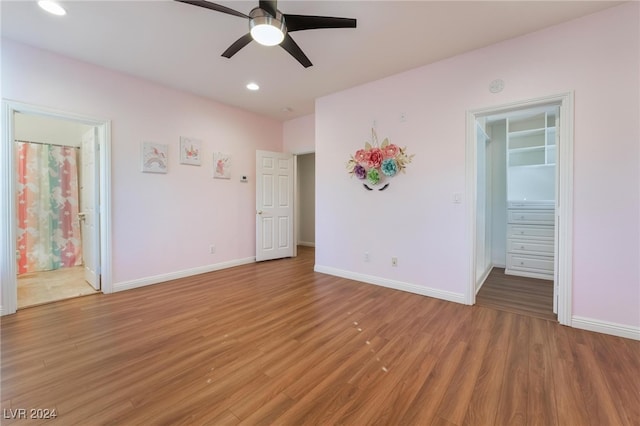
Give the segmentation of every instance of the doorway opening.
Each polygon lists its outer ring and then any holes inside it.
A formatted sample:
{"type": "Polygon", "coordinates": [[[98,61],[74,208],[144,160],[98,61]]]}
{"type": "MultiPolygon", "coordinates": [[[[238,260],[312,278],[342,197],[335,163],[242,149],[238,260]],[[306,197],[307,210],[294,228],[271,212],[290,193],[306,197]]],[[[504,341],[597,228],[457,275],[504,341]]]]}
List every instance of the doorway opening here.
{"type": "Polygon", "coordinates": [[[2,200],[3,230],[1,244],[2,285],[0,310],[2,315],[13,313],[20,308],[98,292],[111,293],[110,216],[110,122],[13,102],[5,101],[3,105],[3,148],[0,154],[0,160],[3,167],[2,200]]]}
{"type": "Polygon", "coordinates": [[[295,214],[295,237],[296,245],[295,256],[301,256],[307,261],[310,268],[313,269],[315,257],[315,152],[305,153],[294,154],[295,168],[295,200],[294,204],[295,214]]]}
{"type": "Polygon", "coordinates": [[[16,174],[17,290],[17,309],[80,296],[93,294],[100,290],[99,279],[93,279],[91,283],[85,280],[85,269],[91,265],[91,250],[94,243],[99,246],[99,234],[87,225],[87,218],[92,202],[96,197],[94,184],[99,165],[91,157],[91,148],[84,140],[95,135],[95,126],[68,120],[18,112],[14,114],[14,148],[16,152],[16,174]]]}
{"type": "MultiPolygon", "coordinates": [[[[469,285],[465,295],[468,304],[476,304],[476,296],[486,282],[494,303],[507,303],[509,299],[531,311],[533,315],[553,319],[557,312],[557,319],[561,324],[570,325],[571,266],[572,154],[573,139],[572,134],[572,94],[565,94],[513,104],[468,112],[467,117],[467,192],[473,195],[468,209],[472,244],[469,285]]],[[[487,294],[483,294],[480,299],[485,303],[487,294]]]]}
{"type": "Polygon", "coordinates": [[[310,247],[315,247],[315,153],[295,154],[296,168],[296,188],[295,201],[296,211],[295,215],[296,221],[296,242],[297,246],[310,247]]]}

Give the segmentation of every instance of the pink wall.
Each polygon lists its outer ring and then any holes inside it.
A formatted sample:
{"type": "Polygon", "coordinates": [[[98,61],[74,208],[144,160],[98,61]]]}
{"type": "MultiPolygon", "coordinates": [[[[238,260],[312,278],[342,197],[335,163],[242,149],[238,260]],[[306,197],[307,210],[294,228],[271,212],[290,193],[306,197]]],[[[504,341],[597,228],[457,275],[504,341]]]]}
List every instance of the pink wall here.
{"type": "Polygon", "coordinates": [[[640,324],[640,152],[639,104],[640,82],[639,3],[631,2],[587,17],[318,99],[316,103],[316,135],[317,217],[316,265],[326,268],[443,291],[462,297],[469,278],[468,260],[471,247],[464,214],[465,204],[472,201],[465,197],[465,111],[573,91],[575,95],[574,180],[574,249],[573,316],[638,328],[640,324]],[[406,174],[394,178],[386,192],[367,191],[345,172],[345,162],[368,139],[375,119],[379,138],[387,138],[416,155],[406,174]],[[505,89],[496,95],[489,92],[488,84],[499,77],[505,81],[505,89]],[[463,193],[463,204],[452,204],[453,193],[463,193]],[[391,256],[398,257],[399,267],[391,267],[391,256]],[[371,262],[363,262],[363,252],[369,251],[371,262]]]}
{"type": "Polygon", "coordinates": [[[298,154],[310,153],[315,151],[315,115],[313,114],[308,115],[289,120],[283,123],[283,151],[298,154]]]}
{"type": "Polygon", "coordinates": [[[4,98],[74,113],[112,120],[113,281],[115,286],[124,282],[255,256],[255,150],[282,151],[282,123],[143,80],[3,39],[2,50],[2,89],[4,98]],[[169,145],[169,171],[167,175],[140,173],[140,145],[144,140],[169,145]],[[204,163],[201,167],[178,164],[180,135],[203,140],[204,163]],[[232,154],[233,167],[231,180],[212,179],[214,150],[232,154]],[[249,184],[239,182],[241,173],[249,177],[249,184]],[[209,244],[217,245],[215,254],[209,254],[209,244]]]}

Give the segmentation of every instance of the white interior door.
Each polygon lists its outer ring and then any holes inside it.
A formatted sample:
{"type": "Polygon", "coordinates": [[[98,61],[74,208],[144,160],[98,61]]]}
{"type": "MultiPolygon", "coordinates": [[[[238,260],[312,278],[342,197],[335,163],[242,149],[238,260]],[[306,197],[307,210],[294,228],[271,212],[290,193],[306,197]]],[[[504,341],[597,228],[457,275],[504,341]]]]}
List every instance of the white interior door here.
{"type": "Polygon", "coordinates": [[[487,138],[480,122],[477,122],[476,133],[477,131],[477,174],[476,179],[477,185],[476,208],[476,268],[475,275],[477,289],[482,284],[488,273],[487,268],[491,266],[486,264],[485,260],[487,248],[486,239],[486,220],[487,191],[488,187],[486,178],[487,172],[487,152],[486,148],[487,138]]]}
{"type": "Polygon", "coordinates": [[[288,257],[292,257],[294,253],[293,228],[293,186],[294,181],[293,158],[292,154],[264,151],[256,151],[256,261],[260,261],[288,257]]]}
{"type": "Polygon", "coordinates": [[[81,153],[80,196],[80,217],[82,240],[85,280],[97,290],[100,290],[100,255],[99,232],[99,194],[98,167],[98,158],[97,128],[94,127],[85,133],[82,140],[81,153]]]}
{"type": "Polygon", "coordinates": [[[559,251],[560,239],[559,226],[561,221],[560,216],[561,201],[560,198],[561,193],[560,186],[560,148],[561,139],[560,122],[561,107],[557,107],[556,112],[555,124],[556,128],[555,137],[556,162],[555,173],[555,213],[554,256],[554,269],[553,292],[553,312],[558,315],[559,289],[559,272],[560,268],[559,263],[559,251]]]}

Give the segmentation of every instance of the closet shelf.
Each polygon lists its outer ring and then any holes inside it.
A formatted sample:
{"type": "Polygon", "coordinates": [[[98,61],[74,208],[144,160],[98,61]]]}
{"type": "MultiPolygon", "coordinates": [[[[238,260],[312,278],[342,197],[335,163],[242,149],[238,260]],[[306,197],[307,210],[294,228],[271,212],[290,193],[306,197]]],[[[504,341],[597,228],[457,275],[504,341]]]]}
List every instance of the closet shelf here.
{"type": "Polygon", "coordinates": [[[509,137],[516,137],[534,135],[540,134],[544,134],[544,133],[546,129],[543,126],[542,128],[528,129],[524,130],[512,131],[509,132],[509,137]]]}
{"type": "Polygon", "coordinates": [[[543,146],[536,146],[517,148],[513,148],[509,149],[509,153],[529,152],[534,151],[541,151],[545,150],[546,147],[542,145],[543,146]]]}
{"type": "Polygon", "coordinates": [[[544,168],[555,167],[555,163],[548,163],[546,164],[530,164],[516,165],[512,165],[509,167],[517,169],[532,168],[544,168]]]}

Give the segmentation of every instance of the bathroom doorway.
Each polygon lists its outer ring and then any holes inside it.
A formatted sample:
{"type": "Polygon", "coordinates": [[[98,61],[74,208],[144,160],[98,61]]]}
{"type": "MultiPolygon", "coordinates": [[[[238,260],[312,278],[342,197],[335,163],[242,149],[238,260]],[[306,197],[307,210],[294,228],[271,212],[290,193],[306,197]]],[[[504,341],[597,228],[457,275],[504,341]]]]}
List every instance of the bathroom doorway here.
{"type": "Polygon", "coordinates": [[[99,280],[94,279],[92,283],[85,280],[85,268],[96,269],[91,263],[91,251],[100,236],[87,222],[96,192],[95,182],[99,164],[94,161],[95,126],[64,119],[17,112],[14,116],[15,182],[16,217],[17,295],[18,309],[84,295],[94,294],[100,290],[99,280]]]}
{"type": "Polygon", "coordinates": [[[110,210],[110,121],[9,101],[3,101],[3,141],[0,159],[2,166],[2,179],[0,204],[3,230],[0,242],[0,260],[2,281],[0,315],[15,313],[17,309],[71,297],[112,291],[111,275],[110,210]]]}

